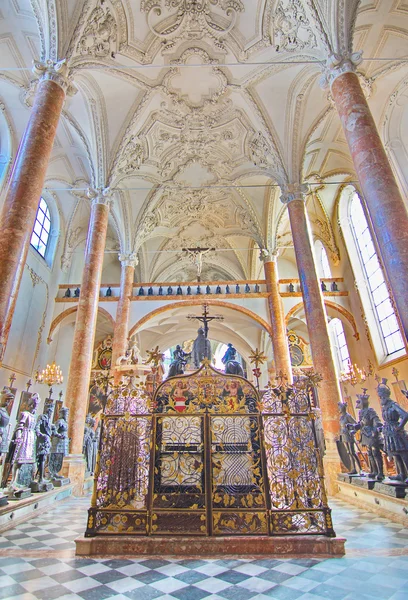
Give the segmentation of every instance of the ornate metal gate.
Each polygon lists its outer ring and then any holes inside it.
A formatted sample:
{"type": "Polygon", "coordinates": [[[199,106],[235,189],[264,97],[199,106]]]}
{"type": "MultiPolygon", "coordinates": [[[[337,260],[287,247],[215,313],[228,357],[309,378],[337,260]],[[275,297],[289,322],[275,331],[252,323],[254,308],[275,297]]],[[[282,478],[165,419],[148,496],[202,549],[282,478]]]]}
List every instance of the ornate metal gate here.
{"type": "Polygon", "coordinates": [[[308,391],[300,385],[297,389],[282,387],[268,390],[261,403],[255,388],[245,379],[221,373],[205,364],[197,373],[167,379],[157,390],[153,409],[149,409],[140,389],[129,393],[124,390],[114,392],[103,421],[100,452],[95,479],[95,489],[88,521],[87,536],[104,534],[149,535],[193,535],[197,536],[311,534],[334,535],[323,483],[323,475],[308,391]]]}

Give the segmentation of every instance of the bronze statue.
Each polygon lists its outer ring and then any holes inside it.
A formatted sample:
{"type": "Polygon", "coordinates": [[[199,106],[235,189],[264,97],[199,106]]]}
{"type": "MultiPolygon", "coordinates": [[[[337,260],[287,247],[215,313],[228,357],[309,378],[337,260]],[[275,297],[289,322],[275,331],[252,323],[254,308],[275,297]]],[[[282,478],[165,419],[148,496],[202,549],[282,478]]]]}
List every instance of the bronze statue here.
{"type": "Polygon", "coordinates": [[[59,417],[56,423],[52,425],[51,449],[48,468],[52,478],[54,485],[60,485],[60,481],[65,479],[60,473],[63,463],[63,459],[69,452],[68,423],[69,408],[62,406],[59,412],[59,417]]]}
{"type": "Polygon", "coordinates": [[[14,432],[10,446],[7,460],[12,464],[12,478],[8,489],[12,495],[22,487],[18,482],[18,478],[21,467],[26,464],[30,464],[34,465],[36,461],[35,431],[36,427],[36,411],[40,401],[39,395],[35,392],[32,396],[27,410],[22,412],[14,432]]]}
{"type": "Polygon", "coordinates": [[[199,368],[203,359],[207,358],[211,361],[211,344],[209,340],[205,337],[203,328],[199,328],[197,332],[198,334],[197,338],[194,340],[193,347],[192,351],[194,364],[196,368],[199,368]]]}
{"type": "Polygon", "coordinates": [[[47,458],[50,453],[51,449],[52,421],[52,417],[54,406],[54,402],[48,401],[45,405],[43,414],[39,416],[35,427],[36,439],[36,454],[38,473],[38,481],[32,483],[32,487],[33,491],[48,491],[53,488],[52,484],[45,479],[45,465],[47,458]]]}
{"type": "Polygon", "coordinates": [[[359,421],[354,425],[350,423],[346,426],[352,431],[361,430],[361,445],[367,448],[370,466],[370,471],[369,476],[381,482],[384,478],[383,460],[381,450],[383,450],[383,439],[381,434],[382,422],[374,409],[369,406],[369,395],[366,394],[367,389],[363,389],[363,394],[357,394],[356,408],[360,409],[359,412],[359,421]]]}
{"type": "Polygon", "coordinates": [[[95,430],[94,432],[95,419],[89,413],[86,418],[85,425],[83,445],[83,453],[85,457],[87,470],[91,474],[93,474],[94,458],[94,448],[95,430]]]}
{"type": "MultiPolygon", "coordinates": [[[[7,408],[14,399],[14,396],[9,389],[5,388],[0,392],[0,460],[1,462],[0,467],[0,487],[2,482],[5,459],[9,446],[9,426],[10,416],[7,408]]],[[[0,498],[3,496],[0,493],[0,498]]]]}
{"type": "Polygon", "coordinates": [[[356,452],[356,444],[353,429],[348,427],[348,425],[356,426],[356,422],[350,413],[347,412],[347,402],[338,402],[338,404],[340,415],[340,441],[344,443],[348,455],[350,459],[351,467],[349,474],[356,474],[361,471],[361,465],[356,452]]]}
{"type": "MultiPolygon", "coordinates": [[[[382,429],[385,445],[385,452],[394,459],[398,475],[391,478],[408,484],[408,433],[403,429],[408,421],[408,413],[396,402],[391,399],[391,391],[387,384],[387,379],[383,378],[377,389],[377,393],[379,397],[381,405],[384,424],[382,429]]],[[[407,398],[408,392],[401,390],[407,398]]]]}
{"type": "Polygon", "coordinates": [[[234,375],[244,376],[242,365],[236,360],[236,350],[230,342],[226,351],[224,355],[221,360],[225,366],[225,373],[228,374],[236,374],[234,375]]]}
{"type": "Polygon", "coordinates": [[[169,368],[168,377],[178,376],[184,373],[184,369],[187,363],[187,358],[191,356],[191,353],[184,352],[180,345],[177,345],[173,353],[173,360],[169,368]]]}

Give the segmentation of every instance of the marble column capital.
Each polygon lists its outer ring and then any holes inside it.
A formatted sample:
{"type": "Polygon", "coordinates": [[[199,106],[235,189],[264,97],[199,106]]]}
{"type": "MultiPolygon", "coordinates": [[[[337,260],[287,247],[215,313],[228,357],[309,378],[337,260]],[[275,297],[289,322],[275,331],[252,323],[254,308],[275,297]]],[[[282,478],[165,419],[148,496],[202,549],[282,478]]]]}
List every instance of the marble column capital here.
{"type": "Polygon", "coordinates": [[[339,54],[335,53],[331,54],[327,59],[323,67],[323,73],[320,82],[320,86],[325,89],[325,88],[330,87],[337,78],[345,73],[355,73],[358,66],[363,60],[361,51],[357,52],[339,54]]]}
{"type": "Polygon", "coordinates": [[[40,81],[49,80],[54,82],[61,87],[66,95],[71,96],[75,95],[77,91],[76,87],[72,84],[72,75],[65,59],[58,61],[54,61],[49,59],[44,61],[33,61],[33,73],[38,76],[40,81]]]}
{"type": "Polygon", "coordinates": [[[122,267],[131,267],[135,268],[138,264],[139,263],[137,255],[134,253],[131,253],[127,254],[118,254],[120,263],[121,261],[122,267]]]}
{"type": "Polygon", "coordinates": [[[281,186],[281,195],[280,199],[283,204],[288,204],[292,201],[296,200],[300,200],[305,201],[305,197],[309,190],[309,186],[306,184],[295,183],[293,184],[288,184],[281,186]]]}
{"type": "Polygon", "coordinates": [[[260,259],[264,264],[268,262],[272,262],[276,263],[279,255],[279,249],[271,250],[267,248],[261,248],[260,251],[260,259]]]}
{"type": "Polygon", "coordinates": [[[88,188],[87,192],[87,196],[90,200],[92,205],[102,205],[106,206],[110,208],[113,201],[112,192],[109,187],[104,188],[88,188]]]}

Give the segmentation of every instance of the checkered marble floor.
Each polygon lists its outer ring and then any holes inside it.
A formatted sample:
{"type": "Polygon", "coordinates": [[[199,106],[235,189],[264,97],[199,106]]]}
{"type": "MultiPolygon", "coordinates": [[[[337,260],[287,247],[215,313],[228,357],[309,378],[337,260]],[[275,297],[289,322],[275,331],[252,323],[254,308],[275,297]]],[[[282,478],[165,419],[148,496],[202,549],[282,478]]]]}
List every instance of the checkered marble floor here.
{"type": "Polygon", "coordinates": [[[43,600],[59,599],[72,600],[132,599],[137,600],[230,600],[265,599],[288,600],[320,600],[325,597],[334,600],[408,600],[408,529],[367,512],[357,509],[337,500],[331,501],[337,534],[348,539],[346,557],[336,559],[229,559],[164,559],[160,558],[140,559],[107,559],[75,558],[73,540],[84,531],[89,498],[73,499],[59,504],[53,509],[0,535],[0,599],[43,600]]]}

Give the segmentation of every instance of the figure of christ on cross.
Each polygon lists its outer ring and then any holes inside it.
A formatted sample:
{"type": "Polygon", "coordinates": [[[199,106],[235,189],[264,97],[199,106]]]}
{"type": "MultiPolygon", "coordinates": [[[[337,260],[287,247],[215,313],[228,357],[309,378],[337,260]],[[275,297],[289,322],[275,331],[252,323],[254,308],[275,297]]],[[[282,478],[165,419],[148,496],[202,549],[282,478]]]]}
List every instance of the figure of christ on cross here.
{"type": "Polygon", "coordinates": [[[208,308],[208,304],[203,304],[203,314],[200,316],[193,315],[189,315],[186,317],[190,320],[194,319],[200,321],[203,325],[205,339],[208,339],[209,323],[214,320],[223,321],[224,317],[220,315],[209,316],[208,308]]]}
{"type": "Polygon", "coordinates": [[[194,248],[182,248],[182,252],[187,252],[188,257],[191,259],[197,270],[197,281],[200,282],[201,280],[201,276],[203,265],[203,256],[209,252],[215,250],[215,248],[206,248],[196,247],[194,248]]]}

